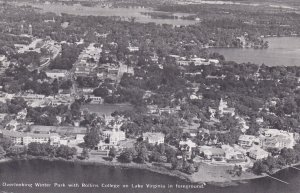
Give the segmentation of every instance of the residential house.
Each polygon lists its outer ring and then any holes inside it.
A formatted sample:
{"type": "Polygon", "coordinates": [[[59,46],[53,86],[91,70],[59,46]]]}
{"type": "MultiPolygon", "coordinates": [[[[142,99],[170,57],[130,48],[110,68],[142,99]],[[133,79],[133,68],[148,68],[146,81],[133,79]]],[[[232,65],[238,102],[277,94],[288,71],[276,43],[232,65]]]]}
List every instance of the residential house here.
{"type": "Polygon", "coordinates": [[[12,131],[16,130],[17,130],[17,129],[20,124],[19,122],[13,119],[13,120],[10,121],[5,127],[5,128],[9,130],[14,130],[12,131]]]}
{"type": "Polygon", "coordinates": [[[233,147],[229,145],[222,145],[222,148],[225,152],[225,157],[228,162],[233,162],[231,161],[238,162],[236,161],[244,162],[246,159],[245,154],[246,156],[246,151],[244,151],[240,149],[233,147]]]}
{"type": "Polygon", "coordinates": [[[204,158],[205,159],[210,160],[214,159],[219,160],[225,160],[225,151],[223,149],[215,147],[209,146],[201,146],[197,149],[199,150],[199,154],[203,156],[204,158]]]}
{"type": "Polygon", "coordinates": [[[196,143],[193,142],[189,139],[185,140],[183,140],[179,142],[179,149],[183,151],[193,152],[192,151],[193,149],[197,147],[196,143]]]}
{"type": "Polygon", "coordinates": [[[259,139],[256,137],[252,135],[241,135],[239,138],[238,143],[240,146],[245,147],[250,147],[254,144],[252,143],[259,143],[259,139]]]}

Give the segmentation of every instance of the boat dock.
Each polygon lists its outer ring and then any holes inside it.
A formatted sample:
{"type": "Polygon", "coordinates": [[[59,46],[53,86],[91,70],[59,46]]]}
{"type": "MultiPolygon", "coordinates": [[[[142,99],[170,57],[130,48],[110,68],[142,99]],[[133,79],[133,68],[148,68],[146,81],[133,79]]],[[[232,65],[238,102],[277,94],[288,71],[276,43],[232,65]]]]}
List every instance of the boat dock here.
{"type": "Polygon", "coordinates": [[[294,169],[295,169],[299,171],[300,171],[300,169],[296,167],[292,166],[290,167],[294,169]]]}
{"type": "Polygon", "coordinates": [[[286,184],[290,184],[289,183],[282,180],[274,177],[270,175],[266,174],[266,176],[278,181],[286,184]]]}

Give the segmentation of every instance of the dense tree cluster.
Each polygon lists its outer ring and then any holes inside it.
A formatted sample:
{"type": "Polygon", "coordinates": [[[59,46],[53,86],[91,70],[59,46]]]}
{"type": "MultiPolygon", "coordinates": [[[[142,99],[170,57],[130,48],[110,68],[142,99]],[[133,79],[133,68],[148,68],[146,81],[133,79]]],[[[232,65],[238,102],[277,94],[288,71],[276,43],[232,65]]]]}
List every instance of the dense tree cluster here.
{"type": "Polygon", "coordinates": [[[4,80],[1,82],[4,86],[4,91],[8,92],[9,93],[16,93],[19,91],[23,91],[32,92],[38,94],[42,94],[47,96],[52,95],[56,95],[58,92],[59,88],[66,89],[67,89],[71,88],[72,84],[67,80],[60,81],[60,82],[56,79],[52,80],[51,82],[44,71],[38,72],[37,70],[31,71],[28,70],[25,65],[21,65],[19,66],[13,66],[9,68],[5,71],[6,76],[14,79],[14,81],[9,80],[4,80]]]}
{"type": "Polygon", "coordinates": [[[51,62],[49,66],[49,68],[54,69],[61,69],[70,70],[73,66],[73,65],[76,61],[81,51],[83,50],[84,46],[85,45],[67,44],[62,44],[62,49],[61,54],[52,61],[51,62]]]}
{"type": "Polygon", "coordinates": [[[53,157],[59,157],[67,159],[72,159],[74,155],[75,156],[77,152],[76,148],[72,147],[72,148],[68,146],[62,145],[58,147],[53,146],[48,143],[37,143],[33,142],[28,145],[27,153],[30,155],[36,156],[53,157]]]}
{"type": "Polygon", "coordinates": [[[100,139],[100,131],[96,128],[91,128],[90,130],[84,137],[85,146],[92,149],[96,147],[100,141],[101,137],[100,139]]]}
{"type": "Polygon", "coordinates": [[[68,106],[63,105],[59,105],[55,107],[50,106],[42,107],[34,107],[36,108],[28,107],[27,110],[27,118],[33,122],[38,125],[44,125],[51,126],[60,124],[57,119],[57,115],[66,119],[66,123],[68,121],[67,119],[69,112],[68,106]]]}
{"type": "Polygon", "coordinates": [[[298,143],[294,148],[294,149],[283,148],[280,152],[276,157],[272,157],[270,156],[267,158],[263,160],[259,160],[255,162],[252,169],[254,173],[258,174],[265,173],[271,173],[275,171],[284,167],[285,166],[289,166],[292,164],[298,163],[300,160],[300,147],[298,143]]]}
{"type": "Polygon", "coordinates": [[[295,31],[299,32],[299,25],[296,23],[299,18],[299,14],[295,14],[294,12],[282,12],[282,10],[277,8],[258,7],[254,8],[246,5],[242,6],[238,5],[224,5],[220,6],[205,4],[194,5],[196,4],[178,5],[166,4],[158,6],[157,10],[172,13],[177,12],[193,14],[190,16],[186,16],[185,19],[194,19],[198,17],[203,21],[199,25],[203,28],[208,29],[206,34],[200,34],[208,39],[209,30],[218,29],[218,33],[223,33],[221,40],[216,39],[215,43],[219,46],[224,46],[223,42],[238,46],[236,39],[230,40],[231,34],[241,34],[245,32],[249,35],[249,39],[253,41],[256,44],[263,44],[257,37],[257,31],[261,35],[267,35],[290,36],[295,31]]]}

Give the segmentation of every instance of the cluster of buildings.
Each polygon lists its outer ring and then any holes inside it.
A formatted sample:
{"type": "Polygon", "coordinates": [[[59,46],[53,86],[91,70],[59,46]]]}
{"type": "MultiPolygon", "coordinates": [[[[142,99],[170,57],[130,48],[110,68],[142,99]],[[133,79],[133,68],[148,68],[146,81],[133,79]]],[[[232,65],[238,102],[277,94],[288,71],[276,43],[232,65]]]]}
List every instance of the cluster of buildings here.
{"type": "Polygon", "coordinates": [[[51,70],[48,70],[45,72],[48,77],[52,79],[56,79],[61,80],[68,79],[70,75],[70,73],[66,70],[62,70],[55,69],[51,70]]]}
{"type": "MultiPolygon", "coordinates": [[[[116,80],[122,76],[124,72],[133,74],[133,68],[131,68],[124,64],[122,64],[116,61],[114,62],[110,62],[103,64],[98,64],[102,51],[102,47],[98,47],[93,43],[91,43],[87,48],[83,50],[81,54],[79,55],[78,60],[74,65],[74,74],[77,76],[81,76],[96,77],[103,80],[107,78],[111,79],[112,80],[116,80]]],[[[107,50],[105,50],[106,54],[107,54],[111,53],[107,50]]]]}
{"type": "Polygon", "coordinates": [[[26,145],[26,146],[30,143],[34,142],[39,143],[49,143],[52,145],[59,144],[60,137],[59,135],[55,133],[48,134],[30,133],[25,133],[14,131],[4,130],[3,129],[2,134],[3,137],[11,139],[12,143],[16,145],[26,145]]]}
{"type": "Polygon", "coordinates": [[[13,45],[17,48],[17,52],[20,53],[24,53],[33,51],[39,53],[41,53],[41,48],[43,44],[43,40],[41,39],[33,39],[33,40],[29,45],[21,44],[17,44],[13,45]]]}
{"type": "Polygon", "coordinates": [[[196,66],[207,65],[214,64],[218,65],[220,63],[219,60],[215,59],[207,59],[198,57],[194,57],[189,59],[185,57],[181,57],[177,55],[169,55],[169,57],[170,57],[174,59],[175,59],[176,63],[181,66],[188,66],[192,64],[194,64],[196,66]]]}
{"type": "Polygon", "coordinates": [[[255,160],[259,160],[264,159],[271,155],[270,150],[275,149],[280,150],[284,148],[293,148],[299,138],[298,134],[276,129],[260,129],[259,136],[249,135],[242,135],[239,137],[238,144],[230,145],[223,144],[205,145],[199,146],[190,139],[186,139],[179,142],[179,150],[186,152],[186,153],[177,157],[181,160],[185,154],[185,159],[191,159],[193,155],[195,163],[203,162],[216,165],[241,165],[243,169],[246,169],[252,167],[255,160]]]}
{"type": "Polygon", "coordinates": [[[135,52],[139,51],[139,47],[130,45],[126,48],[130,51],[128,52],[135,52]]]}
{"type": "Polygon", "coordinates": [[[237,164],[237,163],[241,165],[249,164],[249,162],[247,158],[246,159],[245,151],[238,146],[236,145],[232,146],[228,145],[221,145],[221,147],[205,146],[201,146],[197,149],[201,157],[204,158],[204,161],[209,161],[216,164],[237,164]]]}
{"type": "Polygon", "coordinates": [[[64,145],[75,145],[84,142],[83,138],[86,133],[86,128],[80,127],[75,128],[77,127],[47,126],[34,125],[30,126],[30,132],[22,132],[11,130],[2,130],[1,132],[1,136],[7,138],[11,139],[14,145],[22,145],[26,146],[29,144],[34,142],[39,143],[48,143],[51,145],[57,146],[64,145]]]}
{"type": "Polygon", "coordinates": [[[284,148],[290,148],[292,149],[296,143],[296,140],[300,137],[295,133],[289,133],[291,132],[275,129],[260,129],[260,134],[258,137],[250,135],[241,135],[239,139],[239,145],[248,151],[250,157],[257,160],[258,159],[262,159],[268,157],[269,153],[268,151],[271,149],[275,149],[280,150],[284,148]]]}
{"type": "Polygon", "coordinates": [[[180,110],[180,106],[174,107],[175,108],[169,107],[159,107],[156,105],[148,105],[147,108],[148,113],[154,115],[162,115],[163,113],[172,114],[176,113],[180,110]]]}
{"type": "Polygon", "coordinates": [[[67,105],[71,103],[73,99],[71,97],[70,99],[70,94],[59,94],[55,96],[47,96],[39,94],[26,93],[22,92],[14,94],[10,94],[2,92],[0,94],[0,101],[2,102],[6,102],[7,99],[19,98],[23,98],[27,103],[28,106],[35,107],[55,106],[61,105],[62,104],[67,105]]]}
{"type": "Polygon", "coordinates": [[[78,57],[78,61],[74,64],[74,74],[77,76],[92,76],[94,73],[98,65],[97,66],[100,56],[100,54],[102,50],[100,47],[95,47],[95,43],[91,43],[87,48],[82,51],[78,57]]]}
{"type": "Polygon", "coordinates": [[[234,116],[235,116],[235,108],[229,107],[228,108],[228,103],[221,98],[219,104],[218,108],[216,109],[209,107],[210,117],[211,120],[214,120],[216,118],[216,114],[219,113],[220,118],[221,117],[227,114],[227,115],[234,116]]]}

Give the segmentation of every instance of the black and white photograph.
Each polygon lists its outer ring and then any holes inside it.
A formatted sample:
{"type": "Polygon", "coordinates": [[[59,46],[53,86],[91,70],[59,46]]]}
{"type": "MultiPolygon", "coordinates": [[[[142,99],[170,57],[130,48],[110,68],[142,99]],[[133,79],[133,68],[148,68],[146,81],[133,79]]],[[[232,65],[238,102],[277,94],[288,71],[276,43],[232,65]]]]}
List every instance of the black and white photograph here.
{"type": "Polygon", "coordinates": [[[0,193],[300,193],[300,0],[0,0],[0,193]]]}

